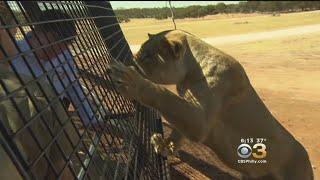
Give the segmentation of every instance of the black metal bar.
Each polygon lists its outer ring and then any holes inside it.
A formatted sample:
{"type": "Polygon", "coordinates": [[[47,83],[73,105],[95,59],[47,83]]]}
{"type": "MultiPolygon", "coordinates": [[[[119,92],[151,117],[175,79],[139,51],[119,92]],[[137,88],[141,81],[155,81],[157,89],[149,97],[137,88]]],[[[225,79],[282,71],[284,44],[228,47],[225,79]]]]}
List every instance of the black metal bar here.
{"type": "Polygon", "coordinates": [[[8,34],[18,53],[8,55],[6,48],[0,44],[0,52],[5,56],[0,60],[1,66],[7,66],[12,71],[9,75],[16,78],[19,85],[13,89],[8,89],[6,82],[0,79],[0,88],[5,93],[0,98],[0,105],[5,102],[10,102],[21,120],[22,125],[10,132],[11,126],[0,120],[0,142],[21,175],[25,179],[35,179],[38,175],[37,168],[40,163],[44,163],[53,179],[63,179],[67,172],[72,179],[166,179],[165,160],[161,157],[155,154],[150,144],[150,138],[153,133],[161,131],[161,122],[155,110],[143,106],[136,102],[126,98],[117,93],[105,67],[113,60],[120,61],[127,65],[132,65],[132,53],[110,4],[108,1],[14,1],[5,3],[15,23],[7,26],[0,16],[1,26],[8,34]],[[37,156],[30,154],[31,159],[25,159],[24,153],[32,153],[32,151],[23,152],[18,148],[19,136],[29,135],[35,145],[37,156]],[[23,108],[15,102],[15,98],[21,95],[21,91],[25,92],[22,96],[28,99],[28,106],[34,107],[34,114],[25,117],[23,108]],[[30,79],[27,80],[13,62],[18,59],[22,61],[30,72],[30,79]],[[31,127],[37,123],[41,123],[45,132],[45,143],[41,142],[39,132],[31,127]],[[36,88],[43,98],[44,104],[39,105],[31,87],[36,88]],[[46,111],[52,111],[53,125],[46,120],[46,111]],[[8,31],[13,28],[17,28],[20,40],[8,31]],[[54,39],[50,31],[45,30],[44,26],[48,27],[61,38],[54,39]],[[49,10],[54,14],[43,21],[42,17],[49,10]],[[36,73],[34,63],[38,64],[42,73],[36,73]],[[50,153],[54,150],[57,157],[51,157],[50,153]],[[63,107],[62,111],[57,110],[55,106],[63,107]],[[56,27],[60,23],[64,22],[65,26],[56,27]],[[60,17],[59,13],[64,13],[67,17],[60,17]],[[76,34],[71,33],[74,24],[76,34]],[[23,41],[28,47],[20,47],[23,41]],[[57,76],[56,80],[51,79],[52,74],[57,76]],[[55,87],[60,82],[60,91],[55,87]],[[48,88],[52,90],[53,95],[47,92],[48,88]],[[30,33],[33,37],[31,39],[26,36],[30,33]],[[60,112],[66,114],[62,118],[60,112]],[[36,41],[38,45],[33,47],[36,41]],[[42,51],[42,56],[38,53],[42,51]]]}
{"type": "MultiPolygon", "coordinates": [[[[114,19],[110,19],[109,23],[100,19],[96,19],[94,20],[98,28],[103,26],[108,23],[117,24],[119,25],[117,25],[111,28],[105,29],[100,31],[102,37],[104,38],[116,31],[120,28],[118,20],[115,17],[114,19]]],[[[105,7],[105,8],[112,9],[111,4],[107,1],[100,2],[98,1],[86,1],[85,4],[90,5],[105,7]]],[[[103,14],[111,16],[115,16],[114,12],[112,11],[106,11],[102,9],[96,9],[93,11],[91,11],[91,15],[94,17],[103,14]]],[[[124,37],[123,33],[120,33],[116,35],[109,41],[105,42],[107,47],[110,49],[120,38],[124,38],[124,37]]],[[[120,54],[118,49],[112,49],[114,50],[110,50],[111,55],[114,57],[115,57],[120,54]]],[[[122,47],[125,43],[126,45],[126,42],[122,42],[122,47]]]]}

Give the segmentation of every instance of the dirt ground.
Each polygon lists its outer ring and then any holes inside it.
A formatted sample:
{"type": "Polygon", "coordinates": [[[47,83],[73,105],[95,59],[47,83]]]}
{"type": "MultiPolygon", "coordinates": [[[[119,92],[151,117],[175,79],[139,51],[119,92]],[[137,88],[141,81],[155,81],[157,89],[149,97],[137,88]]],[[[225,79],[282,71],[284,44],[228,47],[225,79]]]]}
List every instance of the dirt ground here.
{"type": "MultiPolygon", "coordinates": [[[[320,143],[319,139],[320,135],[320,69],[320,31],[315,32],[305,33],[290,36],[285,35],[274,38],[258,39],[248,42],[238,42],[216,43],[215,47],[220,49],[236,58],[244,67],[249,77],[251,82],[264,102],[272,113],[284,127],[288,129],[295,137],[299,141],[303,144],[309,154],[313,167],[315,179],[320,179],[320,143]]],[[[217,169],[220,165],[212,154],[209,149],[201,145],[189,142],[186,142],[180,154],[180,158],[168,158],[171,165],[171,171],[172,179],[235,179],[230,176],[217,169]]],[[[168,135],[171,130],[170,126],[164,122],[165,134],[168,135]]]]}
{"type": "MultiPolygon", "coordinates": [[[[176,19],[177,29],[182,29],[196,35],[201,38],[207,38],[252,33],[277,30],[301,26],[317,24],[320,22],[320,11],[311,11],[309,12],[302,12],[282,14],[279,16],[273,16],[270,14],[259,14],[255,13],[251,14],[221,14],[213,15],[202,18],[196,18],[176,19]]],[[[146,19],[131,19],[131,21],[127,23],[120,23],[121,27],[130,45],[138,45],[144,42],[147,38],[147,32],[152,34],[173,28],[173,24],[170,18],[163,20],[157,20],[150,18],[146,19]]]]}

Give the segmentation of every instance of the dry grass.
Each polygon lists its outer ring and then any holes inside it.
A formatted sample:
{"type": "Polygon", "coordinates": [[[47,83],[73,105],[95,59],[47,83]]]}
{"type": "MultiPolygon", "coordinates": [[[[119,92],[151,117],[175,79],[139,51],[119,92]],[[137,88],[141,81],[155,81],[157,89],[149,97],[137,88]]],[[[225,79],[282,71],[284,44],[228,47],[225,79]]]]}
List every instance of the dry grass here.
{"type": "MultiPolygon", "coordinates": [[[[281,16],[277,16],[258,14],[240,14],[218,15],[210,16],[198,19],[180,19],[176,20],[178,29],[182,29],[194,34],[202,38],[246,33],[255,32],[266,31],[285,28],[303,25],[316,24],[320,22],[320,11],[314,11],[312,12],[295,13],[285,14],[281,14],[281,16]]],[[[134,19],[130,21],[132,22],[120,24],[130,45],[131,44],[142,44],[147,38],[147,33],[155,33],[174,28],[171,19],[164,20],[146,19],[134,19]]]]}

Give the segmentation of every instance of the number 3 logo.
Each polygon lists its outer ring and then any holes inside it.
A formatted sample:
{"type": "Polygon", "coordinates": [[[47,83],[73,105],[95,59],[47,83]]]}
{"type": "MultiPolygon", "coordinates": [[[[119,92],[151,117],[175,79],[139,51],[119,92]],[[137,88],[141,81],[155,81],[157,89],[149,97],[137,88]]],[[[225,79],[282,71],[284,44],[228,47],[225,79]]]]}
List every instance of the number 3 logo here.
{"type": "Polygon", "coordinates": [[[253,148],[254,149],[258,150],[256,151],[258,152],[253,152],[252,154],[254,158],[261,159],[265,158],[267,154],[266,147],[266,145],[262,143],[258,143],[254,145],[253,148]]]}

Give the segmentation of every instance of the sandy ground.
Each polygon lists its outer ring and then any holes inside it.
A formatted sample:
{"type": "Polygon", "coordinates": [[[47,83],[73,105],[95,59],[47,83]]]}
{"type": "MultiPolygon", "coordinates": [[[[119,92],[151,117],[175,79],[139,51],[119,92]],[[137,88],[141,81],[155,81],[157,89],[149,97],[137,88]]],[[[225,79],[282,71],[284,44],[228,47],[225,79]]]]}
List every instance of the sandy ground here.
{"type": "MultiPolygon", "coordinates": [[[[236,58],[244,67],[249,77],[252,84],[269,109],[282,125],[290,131],[304,146],[307,150],[313,165],[315,179],[320,179],[320,143],[319,139],[320,135],[320,61],[320,24],[316,24],[272,31],[210,38],[203,39],[211,44],[236,58]]],[[[217,160],[207,148],[201,145],[189,142],[186,142],[180,154],[180,158],[168,158],[171,165],[171,173],[173,179],[233,179],[232,177],[218,170],[217,167],[221,166],[217,160]]],[[[165,134],[168,135],[171,130],[170,126],[165,123],[165,134]]],[[[140,46],[132,46],[134,52],[140,46]]]]}
{"type": "Polygon", "coordinates": [[[265,32],[252,33],[239,35],[233,35],[220,37],[204,38],[203,40],[210,44],[215,45],[221,44],[238,43],[250,42],[254,41],[271,39],[278,38],[286,37],[290,36],[294,36],[312,33],[316,32],[320,32],[320,24],[315,24],[313,25],[309,25],[290,28],[265,32]]]}
{"type": "MultiPolygon", "coordinates": [[[[291,36],[295,36],[299,35],[308,34],[316,32],[320,32],[320,24],[312,24],[314,25],[309,25],[294,27],[283,29],[271,31],[252,33],[236,35],[223,36],[219,37],[215,37],[203,38],[204,41],[212,45],[218,45],[229,44],[242,43],[255,41],[262,40],[278,38],[291,36]]],[[[136,52],[140,49],[140,45],[130,45],[132,52],[136,52]]]]}
{"type": "MultiPolygon", "coordinates": [[[[289,28],[310,25],[319,24],[320,20],[320,11],[311,11],[309,12],[286,13],[278,16],[273,16],[270,14],[219,14],[201,18],[196,18],[176,19],[177,29],[182,29],[196,35],[201,38],[206,38],[226,36],[237,35],[249,33],[254,33],[268,31],[272,31],[289,28]]],[[[163,20],[157,20],[150,18],[144,19],[133,19],[129,22],[120,24],[121,27],[129,44],[141,44],[148,38],[147,34],[149,33],[153,34],[173,28],[173,24],[170,18],[163,20]]]]}

